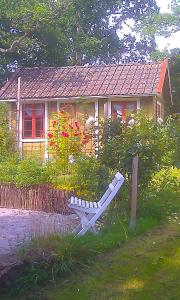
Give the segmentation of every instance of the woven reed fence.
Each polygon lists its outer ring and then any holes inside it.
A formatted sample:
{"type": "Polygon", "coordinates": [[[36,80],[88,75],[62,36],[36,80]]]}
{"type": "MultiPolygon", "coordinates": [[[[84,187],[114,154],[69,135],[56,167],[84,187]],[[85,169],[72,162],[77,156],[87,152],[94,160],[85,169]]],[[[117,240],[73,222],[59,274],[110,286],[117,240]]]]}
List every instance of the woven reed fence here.
{"type": "Polygon", "coordinates": [[[57,213],[68,214],[73,213],[68,207],[67,203],[70,196],[70,193],[62,190],[58,190],[54,189],[48,185],[38,185],[30,187],[18,188],[14,185],[10,184],[0,184],[0,207],[9,208],[21,209],[30,210],[49,212],[53,212],[57,213]]]}

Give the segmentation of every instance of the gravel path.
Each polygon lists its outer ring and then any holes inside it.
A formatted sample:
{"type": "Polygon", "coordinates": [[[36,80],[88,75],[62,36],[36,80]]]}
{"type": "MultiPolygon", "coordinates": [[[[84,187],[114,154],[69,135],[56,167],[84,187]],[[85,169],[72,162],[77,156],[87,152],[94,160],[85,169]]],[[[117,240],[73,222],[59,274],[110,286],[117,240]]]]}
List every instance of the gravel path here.
{"type": "Polygon", "coordinates": [[[46,235],[52,233],[60,233],[71,232],[74,227],[78,222],[77,216],[75,214],[67,215],[47,213],[38,211],[32,211],[13,209],[0,208],[0,270],[2,265],[12,264],[11,259],[12,258],[14,264],[14,258],[17,248],[22,244],[28,241],[33,237],[42,235],[46,235]]]}

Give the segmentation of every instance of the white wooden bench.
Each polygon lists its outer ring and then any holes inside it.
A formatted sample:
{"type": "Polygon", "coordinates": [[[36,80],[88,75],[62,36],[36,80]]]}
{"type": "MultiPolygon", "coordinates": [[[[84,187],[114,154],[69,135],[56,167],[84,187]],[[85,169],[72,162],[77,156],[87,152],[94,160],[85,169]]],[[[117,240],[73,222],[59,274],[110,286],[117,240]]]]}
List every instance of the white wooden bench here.
{"type": "Polygon", "coordinates": [[[111,183],[110,183],[108,188],[100,200],[101,201],[95,202],[91,202],[83,200],[73,196],[70,198],[68,206],[73,209],[80,219],[81,223],[73,232],[77,234],[75,235],[78,236],[83,235],[89,230],[94,231],[92,232],[97,233],[96,226],[96,222],[106,209],[116,195],[120,189],[124,181],[124,177],[121,173],[117,172],[114,178],[111,183]]]}

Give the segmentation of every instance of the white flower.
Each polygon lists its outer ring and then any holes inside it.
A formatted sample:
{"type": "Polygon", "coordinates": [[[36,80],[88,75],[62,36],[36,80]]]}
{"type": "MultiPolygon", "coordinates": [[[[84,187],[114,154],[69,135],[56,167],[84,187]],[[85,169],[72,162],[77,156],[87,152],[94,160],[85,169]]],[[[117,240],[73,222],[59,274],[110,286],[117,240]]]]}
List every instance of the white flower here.
{"type": "Polygon", "coordinates": [[[163,119],[159,117],[157,120],[157,121],[160,126],[163,122],[163,119]]]}
{"type": "Polygon", "coordinates": [[[86,124],[88,127],[94,125],[95,119],[93,116],[88,116],[90,117],[86,120],[86,124]]]}
{"type": "Polygon", "coordinates": [[[74,163],[75,161],[74,156],[73,155],[69,155],[69,159],[68,159],[70,164],[74,163]]]}

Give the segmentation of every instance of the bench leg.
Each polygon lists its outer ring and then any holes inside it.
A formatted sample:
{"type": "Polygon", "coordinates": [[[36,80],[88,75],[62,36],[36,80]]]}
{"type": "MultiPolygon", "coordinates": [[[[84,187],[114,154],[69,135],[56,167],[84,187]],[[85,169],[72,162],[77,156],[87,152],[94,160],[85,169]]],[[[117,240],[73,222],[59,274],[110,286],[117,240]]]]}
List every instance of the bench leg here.
{"type": "MultiPolygon", "coordinates": [[[[82,229],[87,230],[85,229],[89,223],[89,220],[95,215],[93,214],[87,214],[78,210],[75,210],[76,213],[79,217],[81,221],[81,224],[75,229],[76,233],[79,233],[82,229]]],[[[98,232],[96,228],[96,225],[95,224],[93,225],[89,228],[87,229],[89,230],[95,234],[99,233],[98,232]]]]}

